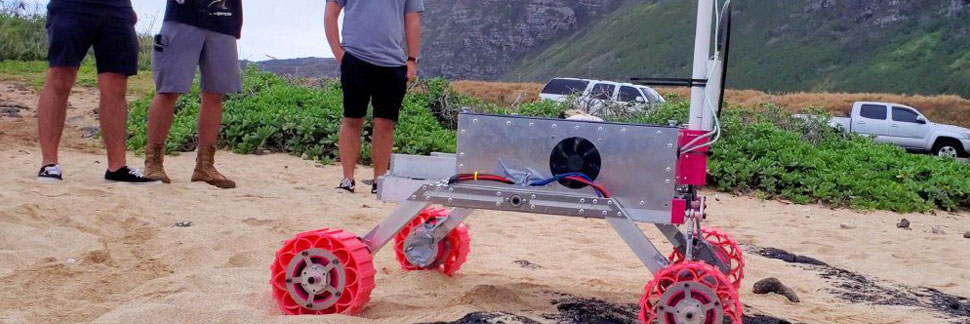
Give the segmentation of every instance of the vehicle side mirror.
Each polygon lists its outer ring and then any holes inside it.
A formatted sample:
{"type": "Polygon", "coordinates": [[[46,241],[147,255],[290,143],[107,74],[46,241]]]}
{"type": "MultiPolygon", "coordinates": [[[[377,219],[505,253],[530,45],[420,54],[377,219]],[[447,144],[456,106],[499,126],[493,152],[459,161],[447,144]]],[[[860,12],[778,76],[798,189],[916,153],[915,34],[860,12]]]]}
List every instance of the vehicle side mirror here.
{"type": "Polygon", "coordinates": [[[917,123],[922,124],[927,124],[927,120],[922,116],[918,116],[920,117],[917,117],[917,123]]]}
{"type": "Polygon", "coordinates": [[[638,103],[646,103],[646,100],[642,97],[636,97],[635,101],[638,103]]]}

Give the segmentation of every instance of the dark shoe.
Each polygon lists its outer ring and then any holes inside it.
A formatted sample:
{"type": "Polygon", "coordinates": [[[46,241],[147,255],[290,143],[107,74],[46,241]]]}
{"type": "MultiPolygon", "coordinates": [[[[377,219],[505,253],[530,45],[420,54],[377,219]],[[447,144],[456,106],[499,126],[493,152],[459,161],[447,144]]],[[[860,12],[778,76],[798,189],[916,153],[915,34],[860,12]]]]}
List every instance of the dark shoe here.
{"type": "Polygon", "coordinates": [[[115,182],[137,184],[158,184],[160,181],[149,179],[144,176],[139,170],[125,166],[115,171],[106,171],[104,179],[110,182],[115,182]]]}
{"type": "Polygon", "coordinates": [[[59,183],[63,180],[62,176],[62,172],[59,165],[53,164],[42,166],[38,174],[37,180],[42,183],[59,183]]]}
{"type": "Polygon", "coordinates": [[[376,182],[372,184],[372,188],[371,193],[373,194],[377,194],[378,192],[378,186],[376,182]]]}
{"type": "Polygon", "coordinates": [[[354,180],[345,178],[340,183],[336,189],[341,190],[352,193],[356,192],[355,191],[355,182],[354,180]]]}

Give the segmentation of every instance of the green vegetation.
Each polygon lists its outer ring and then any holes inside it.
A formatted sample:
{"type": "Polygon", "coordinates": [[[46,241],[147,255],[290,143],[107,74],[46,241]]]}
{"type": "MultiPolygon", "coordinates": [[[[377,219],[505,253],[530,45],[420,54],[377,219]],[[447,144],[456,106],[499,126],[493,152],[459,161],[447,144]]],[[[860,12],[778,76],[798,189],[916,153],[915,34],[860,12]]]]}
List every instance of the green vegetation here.
{"type": "MultiPolygon", "coordinates": [[[[220,135],[221,145],[239,153],[283,152],[328,163],[337,157],[337,141],[342,112],[342,93],[337,82],[329,82],[320,87],[299,86],[273,74],[250,68],[243,72],[243,93],[228,96],[225,105],[223,125],[220,135]]],[[[394,145],[396,152],[410,154],[427,154],[431,152],[453,152],[456,144],[456,137],[454,132],[443,127],[427,108],[429,101],[429,95],[411,93],[405,99],[394,145]]],[[[182,97],[177,104],[175,120],[167,144],[167,150],[171,152],[195,150],[197,130],[196,123],[200,100],[197,87],[191,94],[182,97]]],[[[131,136],[128,143],[131,150],[144,150],[150,96],[132,103],[128,126],[131,136]]],[[[372,125],[369,120],[364,126],[362,160],[367,163],[370,158],[369,138],[372,133],[372,125]]]]}
{"type": "MultiPolygon", "coordinates": [[[[0,78],[26,81],[37,87],[43,86],[47,65],[46,61],[47,53],[46,10],[36,4],[31,4],[21,1],[0,1],[0,78]]],[[[144,94],[152,89],[150,72],[151,56],[153,37],[148,31],[139,33],[139,63],[140,77],[133,78],[133,88],[136,94],[144,94]]],[[[83,63],[79,72],[78,85],[83,86],[96,86],[96,71],[92,49],[83,63]]]]}
{"type": "Polygon", "coordinates": [[[19,2],[7,3],[0,0],[0,61],[13,60],[21,60],[25,61],[46,59],[47,54],[47,39],[45,26],[46,20],[37,7],[28,8],[26,4],[19,2]]]}
{"type": "Polygon", "coordinates": [[[857,209],[877,209],[901,212],[919,211],[924,212],[939,208],[950,211],[970,208],[970,165],[925,155],[910,154],[895,146],[887,144],[875,144],[869,139],[835,131],[826,125],[827,116],[806,121],[792,118],[781,109],[770,105],[759,109],[736,109],[725,114],[724,135],[713,152],[710,167],[710,182],[717,190],[756,194],[769,198],[780,197],[801,204],[818,202],[857,209]]]}
{"type": "MultiPolygon", "coordinates": [[[[970,96],[970,36],[970,10],[951,11],[951,0],[927,0],[897,5],[880,3],[872,6],[833,4],[825,9],[811,7],[819,1],[734,1],[734,27],[729,85],[734,88],[776,91],[909,93],[933,95],[942,93],[970,96]]],[[[558,76],[586,77],[623,80],[637,76],[689,76],[693,47],[695,1],[651,1],[630,3],[592,25],[547,47],[538,54],[529,57],[505,75],[503,79],[542,81],[558,76]]]]}
{"type": "MultiPolygon", "coordinates": [[[[910,154],[892,145],[877,144],[868,139],[838,132],[826,126],[826,114],[806,120],[792,118],[786,111],[776,106],[767,105],[759,108],[734,107],[726,111],[723,120],[723,135],[713,151],[710,167],[710,183],[717,190],[757,195],[761,197],[786,199],[801,204],[820,203],[857,209],[879,209],[899,212],[970,209],[970,165],[923,155],[910,154]]],[[[318,87],[301,86],[269,73],[250,69],[244,72],[244,93],[228,96],[221,138],[222,144],[238,153],[284,152],[329,163],[337,157],[337,136],[341,115],[342,96],[338,83],[330,82],[318,87]]],[[[478,112],[513,114],[547,117],[557,117],[569,106],[550,102],[539,102],[522,105],[511,110],[453,93],[445,79],[431,79],[423,82],[406,96],[395,144],[396,153],[425,154],[432,152],[454,152],[456,141],[454,123],[458,106],[478,112]]],[[[194,149],[195,125],[199,99],[197,91],[181,100],[167,148],[171,151],[188,151],[194,149]]],[[[687,118],[688,103],[673,97],[670,102],[645,113],[616,117],[613,121],[660,124],[673,120],[683,123],[687,118]]],[[[128,145],[136,150],[144,147],[148,99],[135,102],[128,127],[132,135],[128,145]]],[[[369,160],[369,125],[364,135],[363,160],[369,160]]]]}

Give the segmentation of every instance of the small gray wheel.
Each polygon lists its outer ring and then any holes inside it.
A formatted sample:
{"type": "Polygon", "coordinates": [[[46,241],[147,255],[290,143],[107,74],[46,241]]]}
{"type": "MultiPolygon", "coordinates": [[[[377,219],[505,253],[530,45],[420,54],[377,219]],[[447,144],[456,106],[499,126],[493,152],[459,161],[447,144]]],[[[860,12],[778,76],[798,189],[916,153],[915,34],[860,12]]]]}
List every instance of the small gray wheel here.
{"type": "Polygon", "coordinates": [[[291,298],[303,308],[316,311],[326,309],[334,305],[339,299],[347,284],[347,273],[345,267],[333,253],[322,249],[312,248],[303,251],[292,259],[286,269],[286,288],[291,298]]]}
{"type": "Polygon", "coordinates": [[[681,282],[670,286],[662,296],[657,307],[657,317],[660,323],[690,324],[723,323],[724,313],[723,308],[717,295],[712,289],[705,285],[695,282],[681,282]]]}

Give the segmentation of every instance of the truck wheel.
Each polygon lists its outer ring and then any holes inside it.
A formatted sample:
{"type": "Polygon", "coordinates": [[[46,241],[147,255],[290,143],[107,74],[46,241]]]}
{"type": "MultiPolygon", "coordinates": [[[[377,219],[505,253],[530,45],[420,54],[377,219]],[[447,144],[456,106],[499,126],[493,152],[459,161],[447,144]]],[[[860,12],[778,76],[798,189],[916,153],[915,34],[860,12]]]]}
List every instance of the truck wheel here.
{"type": "Polygon", "coordinates": [[[931,153],[937,157],[948,158],[966,157],[966,152],[963,151],[962,146],[959,141],[951,140],[941,140],[936,143],[933,147],[931,153]]]}

